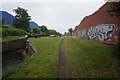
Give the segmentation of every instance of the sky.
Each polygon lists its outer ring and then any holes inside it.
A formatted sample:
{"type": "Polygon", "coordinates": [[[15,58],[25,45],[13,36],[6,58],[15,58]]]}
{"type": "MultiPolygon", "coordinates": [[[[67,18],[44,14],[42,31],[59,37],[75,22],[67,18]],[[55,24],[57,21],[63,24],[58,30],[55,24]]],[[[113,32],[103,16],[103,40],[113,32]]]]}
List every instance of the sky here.
{"type": "Polygon", "coordinates": [[[11,0],[11,2],[8,2],[7,0],[3,0],[5,1],[2,1],[2,10],[5,11],[9,12],[10,14],[14,15],[16,14],[12,11],[18,7],[18,6],[28,10],[29,15],[30,15],[32,20],[30,20],[36,22],[39,26],[44,25],[46,25],[48,29],[54,29],[59,32],[63,33],[68,31],[69,28],[73,28],[74,29],[79,23],[80,25],[81,20],[86,16],[90,15],[96,11],[104,4],[105,4],[105,1],[101,0],[102,1],[98,0],[86,0],[82,1],[72,0],[67,1],[69,0],[63,1],[64,0],[59,1],[51,0],[37,1],[33,0],[20,2],[20,1],[11,0]]]}

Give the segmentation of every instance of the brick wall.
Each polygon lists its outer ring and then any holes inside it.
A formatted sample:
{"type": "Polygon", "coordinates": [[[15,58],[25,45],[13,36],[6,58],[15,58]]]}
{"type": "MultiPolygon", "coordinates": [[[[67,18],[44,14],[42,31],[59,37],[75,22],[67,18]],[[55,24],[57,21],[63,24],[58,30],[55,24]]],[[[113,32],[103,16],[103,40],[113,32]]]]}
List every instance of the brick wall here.
{"type": "Polygon", "coordinates": [[[115,16],[111,16],[107,11],[112,5],[112,3],[108,2],[106,3],[100,8],[99,9],[99,10],[90,15],[85,17],[80,23],[79,25],[75,27],[73,35],[79,36],[82,37],[87,37],[89,39],[94,39],[99,41],[116,42],[118,37],[117,34],[118,34],[117,30],[118,32],[118,25],[120,25],[120,18],[119,18],[115,16]]]}

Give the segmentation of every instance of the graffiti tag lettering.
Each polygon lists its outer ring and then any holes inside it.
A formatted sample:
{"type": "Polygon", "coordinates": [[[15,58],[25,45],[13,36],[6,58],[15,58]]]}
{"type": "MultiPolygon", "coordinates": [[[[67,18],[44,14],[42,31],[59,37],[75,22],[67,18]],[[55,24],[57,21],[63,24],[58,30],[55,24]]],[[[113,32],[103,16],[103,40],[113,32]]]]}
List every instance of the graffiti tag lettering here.
{"type": "Polygon", "coordinates": [[[113,31],[114,26],[109,24],[103,24],[98,26],[97,26],[94,28],[90,28],[88,31],[88,35],[90,39],[96,39],[96,38],[100,40],[101,41],[103,41],[111,37],[112,35],[111,31],[112,33],[113,31]]]}

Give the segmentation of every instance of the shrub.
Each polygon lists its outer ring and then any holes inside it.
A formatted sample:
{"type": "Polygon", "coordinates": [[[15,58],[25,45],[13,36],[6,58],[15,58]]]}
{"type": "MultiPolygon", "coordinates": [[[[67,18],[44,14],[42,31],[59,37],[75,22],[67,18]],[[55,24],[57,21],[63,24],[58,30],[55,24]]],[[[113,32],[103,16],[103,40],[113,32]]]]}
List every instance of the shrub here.
{"type": "Polygon", "coordinates": [[[33,28],[33,33],[38,34],[40,34],[40,30],[36,28],[33,28]]]}
{"type": "Polygon", "coordinates": [[[21,36],[29,34],[25,31],[21,29],[11,28],[2,28],[2,34],[3,38],[5,36],[21,36]]]}

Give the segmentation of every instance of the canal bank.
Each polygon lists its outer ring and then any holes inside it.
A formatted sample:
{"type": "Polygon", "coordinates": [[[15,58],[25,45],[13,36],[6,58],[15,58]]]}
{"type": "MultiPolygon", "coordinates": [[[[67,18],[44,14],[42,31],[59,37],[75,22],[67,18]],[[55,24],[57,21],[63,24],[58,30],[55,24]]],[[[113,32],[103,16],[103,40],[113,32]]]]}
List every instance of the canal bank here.
{"type": "Polygon", "coordinates": [[[20,63],[25,59],[30,57],[34,52],[35,54],[35,48],[32,47],[31,42],[26,39],[27,38],[21,38],[23,39],[19,39],[8,41],[6,41],[2,42],[2,73],[5,73],[6,72],[13,67],[20,63]]]}

